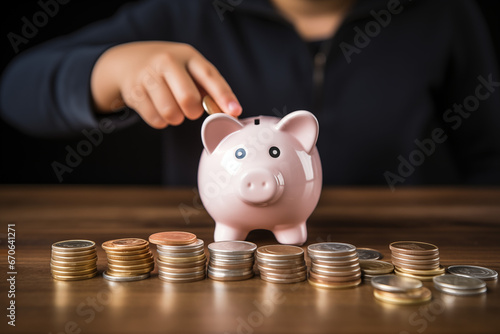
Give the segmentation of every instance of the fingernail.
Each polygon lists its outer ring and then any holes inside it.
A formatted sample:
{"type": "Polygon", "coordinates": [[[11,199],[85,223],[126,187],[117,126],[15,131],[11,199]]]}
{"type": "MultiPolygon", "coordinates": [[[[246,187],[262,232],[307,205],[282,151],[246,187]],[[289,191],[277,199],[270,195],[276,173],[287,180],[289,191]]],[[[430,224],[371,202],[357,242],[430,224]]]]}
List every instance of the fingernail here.
{"type": "Polygon", "coordinates": [[[233,101],[228,104],[228,109],[231,114],[236,116],[241,114],[242,108],[238,102],[233,101]]]}

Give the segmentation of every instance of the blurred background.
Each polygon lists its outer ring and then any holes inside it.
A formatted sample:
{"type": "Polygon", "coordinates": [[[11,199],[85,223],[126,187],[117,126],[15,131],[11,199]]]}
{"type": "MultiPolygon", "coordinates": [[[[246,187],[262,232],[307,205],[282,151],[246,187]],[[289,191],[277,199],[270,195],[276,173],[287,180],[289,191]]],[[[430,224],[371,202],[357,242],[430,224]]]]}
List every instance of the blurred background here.
{"type": "MultiPolygon", "coordinates": [[[[127,184],[161,184],[161,162],[160,131],[151,128],[141,121],[126,129],[106,134],[100,144],[92,149],[92,153],[82,159],[81,164],[70,173],[64,173],[63,184],[123,184],[123,180],[113,177],[113,170],[121,169],[120,178],[125,173],[129,175],[127,184]],[[138,136],[142,138],[140,146],[135,140],[138,136]]],[[[67,153],[67,146],[74,148],[84,136],[68,139],[44,139],[27,136],[0,120],[0,183],[7,184],[17,183],[24,184],[56,184],[60,183],[51,165],[55,160],[64,163],[67,153]]],[[[70,33],[92,22],[110,17],[122,4],[129,1],[67,0],[66,4],[60,6],[58,14],[49,19],[47,24],[39,29],[37,34],[25,45],[20,45],[20,53],[43,42],[58,36],[70,33]]],[[[19,33],[23,24],[21,20],[24,16],[31,18],[34,13],[41,10],[38,1],[9,1],[9,9],[4,8],[1,14],[2,30],[2,51],[1,72],[16,55],[7,37],[9,32],[19,33]]],[[[500,2],[488,0],[471,0],[478,4],[486,20],[498,59],[500,64],[500,2]]]]}

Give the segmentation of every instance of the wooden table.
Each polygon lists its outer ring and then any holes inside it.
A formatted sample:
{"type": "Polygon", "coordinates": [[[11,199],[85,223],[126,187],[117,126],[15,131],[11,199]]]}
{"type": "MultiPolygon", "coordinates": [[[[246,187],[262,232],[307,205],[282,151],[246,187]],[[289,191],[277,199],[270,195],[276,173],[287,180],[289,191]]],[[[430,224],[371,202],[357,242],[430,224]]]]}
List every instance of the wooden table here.
{"type": "MultiPolygon", "coordinates": [[[[175,284],[159,281],[155,270],[153,277],[142,281],[123,283],[108,282],[100,276],[85,281],[67,282],[52,280],[49,267],[51,243],[61,240],[79,238],[94,240],[98,245],[107,240],[125,237],[147,237],[154,232],[169,230],[183,230],[193,232],[207,244],[213,241],[213,222],[200,205],[199,199],[193,189],[168,189],[143,187],[53,186],[1,186],[0,203],[2,275],[0,286],[2,301],[1,333],[298,333],[500,333],[500,294],[496,281],[489,281],[487,295],[460,297],[438,293],[429,282],[424,284],[433,291],[433,300],[427,304],[411,306],[397,306],[377,302],[372,295],[372,287],[365,283],[356,288],[337,290],[317,289],[305,282],[288,285],[266,283],[258,278],[236,282],[219,282],[208,279],[196,283],[175,284]],[[5,279],[7,255],[6,241],[8,224],[15,224],[15,284],[16,328],[7,325],[7,291],[11,288],[5,279]]],[[[419,240],[439,245],[442,265],[463,264],[481,265],[500,271],[500,189],[427,188],[390,191],[386,189],[334,189],[324,189],[319,205],[308,224],[309,236],[307,244],[324,241],[338,241],[380,250],[386,260],[390,260],[389,243],[398,240],[419,240]]],[[[247,239],[260,245],[277,243],[268,231],[253,231],[247,239]]],[[[98,270],[103,271],[106,265],[105,252],[98,246],[98,270]]]]}

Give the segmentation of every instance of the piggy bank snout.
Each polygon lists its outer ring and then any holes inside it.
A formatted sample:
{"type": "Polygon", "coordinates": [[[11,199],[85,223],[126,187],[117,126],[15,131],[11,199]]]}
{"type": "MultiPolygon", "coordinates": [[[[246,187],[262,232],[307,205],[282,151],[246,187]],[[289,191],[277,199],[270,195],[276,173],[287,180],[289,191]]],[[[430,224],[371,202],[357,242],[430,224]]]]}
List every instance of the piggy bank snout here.
{"type": "Polygon", "coordinates": [[[278,198],[282,192],[282,187],[283,185],[275,175],[266,169],[254,169],[242,175],[239,185],[239,197],[244,201],[250,204],[263,205],[273,202],[278,198]]]}

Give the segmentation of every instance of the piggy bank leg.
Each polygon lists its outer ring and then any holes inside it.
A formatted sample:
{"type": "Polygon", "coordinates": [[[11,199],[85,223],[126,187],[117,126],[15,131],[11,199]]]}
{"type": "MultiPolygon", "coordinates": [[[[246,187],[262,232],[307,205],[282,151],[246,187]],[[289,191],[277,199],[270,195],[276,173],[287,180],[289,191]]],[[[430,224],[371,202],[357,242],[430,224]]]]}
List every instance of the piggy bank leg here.
{"type": "Polygon", "coordinates": [[[217,241],[241,240],[245,240],[247,236],[249,231],[248,230],[244,230],[240,228],[236,228],[222,223],[216,222],[216,225],[214,235],[214,239],[217,243],[217,241]]]}
{"type": "Polygon", "coordinates": [[[295,245],[302,245],[306,242],[307,238],[307,233],[306,222],[302,222],[302,223],[290,225],[281,225],[277,226],[272,230],[278,242],[282,244],[295,245]]]}

